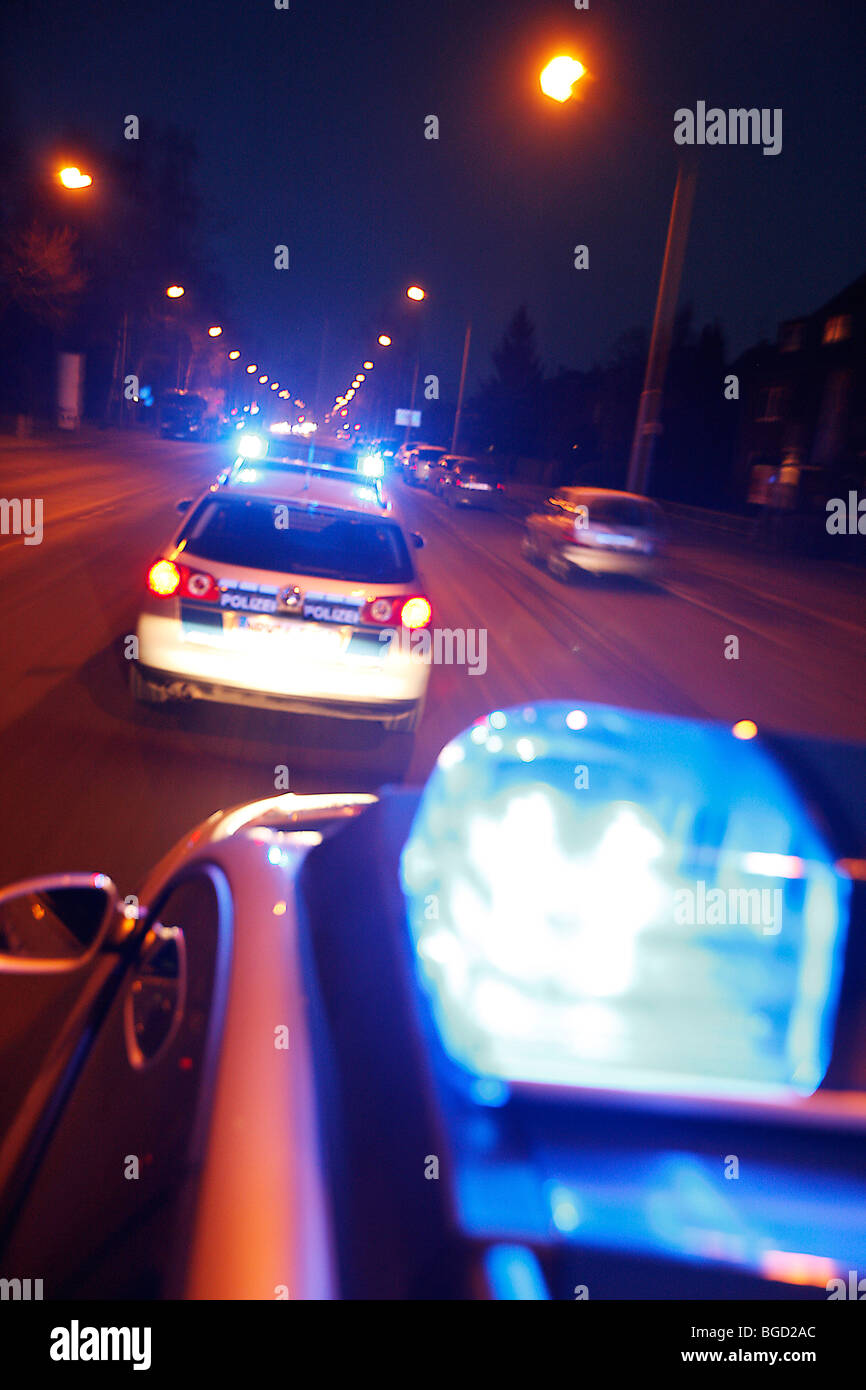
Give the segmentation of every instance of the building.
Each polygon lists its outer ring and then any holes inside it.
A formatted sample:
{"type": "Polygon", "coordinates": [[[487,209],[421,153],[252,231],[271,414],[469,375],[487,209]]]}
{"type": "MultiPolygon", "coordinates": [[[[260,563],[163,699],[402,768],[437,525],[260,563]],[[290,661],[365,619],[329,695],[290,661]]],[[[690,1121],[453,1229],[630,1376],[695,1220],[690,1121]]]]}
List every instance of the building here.
{"type": "Polygon", "coordinates": [[[744,353],[729,369],[739,377],[740,419],[734,458],[734,492],[742,502],[765,503],[799,511],[823,510],[825,499],[847,489],[866,487],[866,273],[812,314],[780,323],[776,344],[762,343],[744,353]]]}

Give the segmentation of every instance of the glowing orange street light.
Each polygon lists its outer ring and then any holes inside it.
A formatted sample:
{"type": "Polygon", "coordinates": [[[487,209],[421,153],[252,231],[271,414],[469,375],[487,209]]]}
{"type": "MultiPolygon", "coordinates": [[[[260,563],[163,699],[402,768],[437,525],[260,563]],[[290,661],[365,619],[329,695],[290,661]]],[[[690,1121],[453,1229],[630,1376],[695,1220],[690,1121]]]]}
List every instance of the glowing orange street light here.
{"type": "Polygon", "coordinates": [[[358,374],[357,379],[359,383],[363,382],[365,380],[365,376],[362,372],[361,374],[358,374]]]}
{"type": "Polygon", "coordinates": [[[69,166],[58,171],[58,177],[63,186],[70,189],[79,189],[91,186],[93,181],[91,176],[82,172],[77,166],[69,166]]]}
{"type": "Polygon", "coordinates": [[[246,371],[249,375],[255,373],[258,369],[256,364],[250,364],[246,367],[246,371]]]}
{"type": "Polygon", "coordinates": [[[264,384],[268,382],[268,374],[263,374],[258,377],[259,384],[264,384]]]}
{"type": "Polygon", "coordinates": [[[365,370],[372,370],[374,365],[372,361],[365,361],[363,364],[365,370]]]}
{"type": "Polygon", "coordinates": [[[241,354],[238,350],[234,350],[228,353],[229,359],[233,361],[239,359],[241,354]]]}
{"type": "Polygon", "coordinates": [[[408,298],[415,301],[421,301],[426,297],[425,292],[421,287],[414,285],[408,288],[406,292],[408,298]]]}
{"type": "Polygon", "coordinates": [[[757,725],[751,720],[745,719],[736,722],[732,727],[731,733],[738,739],[746,741],[750,740],[756,736],[758,732],[757,725]]]}
{"type": "Polygon", "coordinates": [[[174,299],[182,297],[185,292],[183,287],[178,285],[171,285],[166,290],[167,297],[174,299]]]}
{"type": "Polygon", "coordinates": [[[213,338],[220,336],[223,332],[222,327],[218,326],[213,326],[208,329],[208,335],[213,338]]]}
{"type": "Polygon", "coordinates": [[[586,69],[578,60],[566,55],[558,55],[551,60],[540,74],[540,85],[543,93],[554,100],[564,102],[570,98],[573,86],[584,74],[586,69]]]}
{"type": "Polygon", "coordinates": [[[381,334],[378,338],[378,342],[381,346],[386,347],[391,345],[392,339],[386,334],[381,334]]]}

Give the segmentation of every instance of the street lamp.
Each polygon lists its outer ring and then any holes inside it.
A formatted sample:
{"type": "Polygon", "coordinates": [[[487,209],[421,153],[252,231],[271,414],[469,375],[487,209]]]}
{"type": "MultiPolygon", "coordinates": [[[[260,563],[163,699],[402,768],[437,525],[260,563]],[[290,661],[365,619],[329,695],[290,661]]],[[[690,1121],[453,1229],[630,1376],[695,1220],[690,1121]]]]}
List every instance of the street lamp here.
{"type": "MultiPolygon", "coordinates": [[[[695,191],[696,167],[694,162],[681,157],[672,204],[644,381],[638,409],[628,468],[627,487],[630,492],[645,492],[649,484],[655,440],[661,430],[660,420],[663,388],[695,191]]],[[[572,87],[585,71],[584,66],[570,56],[558,55],[540,73],[540,83],[543,93],[562,103],[572,95],[572,87]]]]}
{"type": "Polygon", "coordinates": [[[570,98],[573,86],[584,74],[586,70],[579,61],[567,55],[558,55],[549,62],[540,74],[540,84],[542,92],[553,100],[564,102],[570,98]]]}
{"type": "Polygon", "coordinates": [[[221,326],[213,326],[208,328],[208,334],[211,338],[215,338],[221,335],[223,331],[221,326]]]}
{"type": "Polygon", "coordinates": [[[230,360],[234,361],[239,359],[241,355],[238,350],[233,350],[229,352],[228,356],[230,360]]]}
{"type": "MultiPolygon", "coordinates": [[[[177,350],[176,383],[178,390],[181,385],[181,329],[178,319],[175,319],[177,350]]],[[[173,283],[165,289],[166,296],[172,300],[176,300],[183,296],[185,292],[184,287],[173,283]]],[[[192,364],[192,349],[190,344],[190,354],[187,364],[187,376],[192,364]]]]}
{"type": "Polygon", "coordinates": [[[84,173],[76,166],[68,166],[58,171],[58,178],[63,186],[70,189],[80,189],[91,186],[93,181],[91,176],[84,173]]]}
{"type": "Polygon", "coordinates": [[[363,364],[365,370],[372,370],[374,365],[372,361],[365,361],[363,364]]]}
{"type": "Polygon", "coordinates": [[[378,338],[378,342],[381,346],[386,347],[390,346],[393,340],[386,334],[381,334],[378,338]]]}
{"type": "Polygon", "coordinates": [[[413,285],[408,288],[406,292],[408,298],[414,301],[422,301],[426,296],[425,291],[419,286],[413,285]]]}

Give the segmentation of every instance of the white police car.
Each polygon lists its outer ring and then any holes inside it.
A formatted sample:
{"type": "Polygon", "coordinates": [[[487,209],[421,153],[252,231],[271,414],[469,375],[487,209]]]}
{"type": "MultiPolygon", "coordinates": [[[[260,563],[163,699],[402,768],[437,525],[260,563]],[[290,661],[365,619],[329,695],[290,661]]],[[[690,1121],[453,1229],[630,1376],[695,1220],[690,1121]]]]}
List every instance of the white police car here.
{"type": "Polygon", "coordinates": [[[410,634],[429,626],[432,611],[414,564],[413,550],[424,543],[416,532],[408,541],[377,486],[356,475],[246,460],[222,486],[215,484],[196,501],[179,503],[185,521],[147,571],[145,599],[137,625],[138,658],[130,668],[134,698],[149,703],[191,698],[380,722],[388,731],[413,732],[420,718],[430,667],[417,653],[410,634]]]}

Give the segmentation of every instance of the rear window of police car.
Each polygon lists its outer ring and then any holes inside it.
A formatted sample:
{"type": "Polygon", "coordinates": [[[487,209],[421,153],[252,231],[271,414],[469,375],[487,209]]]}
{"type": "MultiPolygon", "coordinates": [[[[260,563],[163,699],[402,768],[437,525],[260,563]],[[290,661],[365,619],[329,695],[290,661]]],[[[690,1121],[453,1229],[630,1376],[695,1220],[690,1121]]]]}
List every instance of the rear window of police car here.
{"type": "Polygon", "coordinates": [[[413,564],[399,526],[373,518],[359,517],[324,508],[300,508],[259,499],[220,498],[204,499],[182,532],[187,554],[212,563],[372,583],[402,583],[414,578],[413,564]]]}

